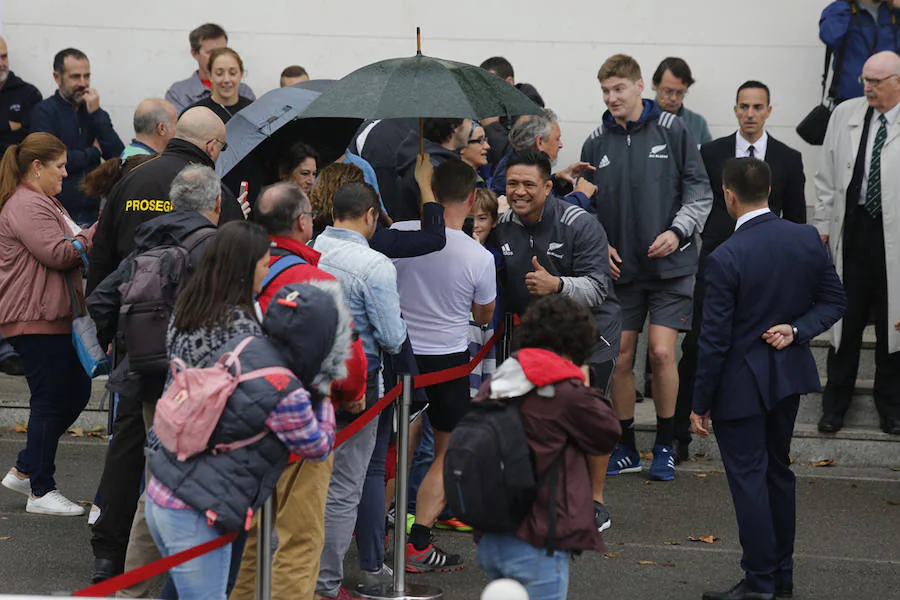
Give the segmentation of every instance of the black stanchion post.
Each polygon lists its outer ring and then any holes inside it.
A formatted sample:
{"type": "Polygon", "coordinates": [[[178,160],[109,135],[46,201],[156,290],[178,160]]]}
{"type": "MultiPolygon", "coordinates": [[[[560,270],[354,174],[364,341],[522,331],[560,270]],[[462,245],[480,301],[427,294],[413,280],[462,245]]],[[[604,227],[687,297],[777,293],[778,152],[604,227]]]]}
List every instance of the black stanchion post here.
{"type": "Polygon", "coordinates": [[[498,366],[509,357],[512,351],[512,337],[514,325],[514,317],[513,313],[505,313],[504,315],[502,335],[497,341],[496,363],[498,366]]]}
{"type": "Polygon", "coordinates": [[[358,588],[360,596],[374,600],[431,600],[443,597],[443,591],[437,587],[406,582],[405,561],[407,539],[406,528],[408,501],[408,466],[410,413],[414,389],[413,376],[405,373],[402,377],[402,393],[397,402],[398,416],[397,466],[395,498],[394,581],[390,584],[386,583],[358,588]]]}
{"type": "Polygon", "coordinates": [[[257,600],[269,600],[271,596],[271,578],[273,557],[272,540],[274,509],[273,497],[271,494],[261,507],[258,516],[257,541],[257,592],[256,596],[257,600]]]}

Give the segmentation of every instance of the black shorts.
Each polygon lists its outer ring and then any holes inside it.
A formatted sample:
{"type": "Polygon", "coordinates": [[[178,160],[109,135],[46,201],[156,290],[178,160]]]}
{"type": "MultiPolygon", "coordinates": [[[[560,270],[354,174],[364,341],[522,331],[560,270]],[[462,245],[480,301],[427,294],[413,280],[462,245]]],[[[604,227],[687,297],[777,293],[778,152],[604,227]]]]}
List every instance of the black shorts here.
{"type": "MultiPolygon", "coordinates": [[[[456,379],[424,388],[429,403],[427,413],[432,426],[435,430],[447,433],[452,432],[456,425],[468,411],[471,405],[468,374],[456,379]]],[[[443,355],[416,355],[415,358],[420,374],[425,374],[467,364],[469,360],[469,351],[463,351],[458,353],[443,355]]]]}

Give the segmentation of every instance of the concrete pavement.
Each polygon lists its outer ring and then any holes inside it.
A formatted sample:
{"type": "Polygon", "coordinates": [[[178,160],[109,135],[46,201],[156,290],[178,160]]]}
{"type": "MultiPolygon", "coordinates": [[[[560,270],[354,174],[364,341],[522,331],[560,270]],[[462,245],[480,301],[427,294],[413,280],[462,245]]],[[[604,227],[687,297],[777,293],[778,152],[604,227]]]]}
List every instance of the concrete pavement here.
{"type": "MultiPolygon", "coordinates": [[[[675,482],[648,484],[641,474],[619,476],[608,483],[607,501],[614,524],[605,536],[610,556],[588,554],[572,562],[569,599],[613,598],[686,600],[699,598],[704,590],[729,587],[740,578],[740,551],[730,499],[721,465],[713,461],[694,461],[679,469],[675,482]],[[687,537],[718,537],[714,543],[690,542],[687,537]]],[[[796,567],[796,598],[895,598],[900,596],[900,546],[896,542],[900,512],[900,469],[816,468],[797,464],[799,498],[796,567]]],[[[48,594],[76,590],[88,585],[92,561],[86,518],[58,518],[26,514],[24,498],[0,487],[0,593],[48,594]]],[[[65,438],[60,446],[57,473],[60,490],[72,499],[89,502],[95,492],[106,444],[98,439],[65,438]]],[[[442,586],[447,599],[476,599],[487,581],[474,561],[475,547],[469,534],[438,533],[438,544],[469,559],[469,564],[459,573],[411,576],[411,580],[442,586]]],[[[0,431],[0,469],[9,468],[25,438],[6,429],[0,431]]],[[[348,584],[356,575],[355,554],[352,550],[347,560],[348,584]]]]}

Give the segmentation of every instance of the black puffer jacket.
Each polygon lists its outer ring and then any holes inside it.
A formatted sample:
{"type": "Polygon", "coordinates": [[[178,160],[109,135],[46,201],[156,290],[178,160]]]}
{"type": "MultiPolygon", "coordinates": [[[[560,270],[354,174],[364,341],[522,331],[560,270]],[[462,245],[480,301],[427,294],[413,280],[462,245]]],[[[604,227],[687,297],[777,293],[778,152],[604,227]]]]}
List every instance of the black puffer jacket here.
{"type": "MultiPolygon", "coordinates": [[[[189,165],[200,165],[215,168],[215,165],[205,152],[191,143],[180,139],[172,139],[162,154],[138,166],[122,178],[111,191],[96,230],[88,273],[87,290],[89,294],[104,279],[117,268],[119,264],[134,248],[136,231],[139,225],[172,210],[169,194],[172,181],[183,168],[189,165]]],[[[233,220],[243,219],[243,213],[233,193],[223,183],[220,224],[233,220]]]]}

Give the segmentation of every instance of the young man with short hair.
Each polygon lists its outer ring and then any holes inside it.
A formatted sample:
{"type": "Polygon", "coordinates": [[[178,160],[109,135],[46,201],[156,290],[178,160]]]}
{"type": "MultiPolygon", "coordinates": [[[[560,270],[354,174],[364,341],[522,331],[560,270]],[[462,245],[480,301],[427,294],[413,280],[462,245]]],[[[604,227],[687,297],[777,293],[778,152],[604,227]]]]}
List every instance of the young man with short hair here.
{"type": "Polygon", "coordinates": [[[641,470],[634,432],[635,389],[632,368],[637,336],[650,310],[649,344],[653,375],[652,384],[657,416],[657,433],[649,478],[663,481],[674,480],[674,415],[678,385],[674,346],[679,332],[691,329],[693,280],[698,261],[695,235],[702,229],[712,205],[712,194],[700,154],[684,123],[672,114],[663,112],[653,101],[641,99],[644,87],[639,64],[630,56],[617,54],[606,60],[597,74],[607,108],[601,125],[585,140],[581,159],[595,167],[593,179],[598,189],[593,199],[598,218],[609,235],[609,264],[622,310],[622,337],[612,385],[612,401],[623,427],[622,440],[610,460],[609,475],[641,470]]]}
{"type": "MultiPolygon", "coordinates": [[[[226,47],[228,43],[228,35],[222,27],[213,23],[206,23],[191,31],[189,35],[190,51],[192,57],[197,62],[198,68],[190,77],[172,84],[166,93],[165,98],[174,105],[179,114],[197,102],[210,96],[212,84],[209,69],[209,62],[210,54],[214,49],[226,47]]],[[[241,83],[239,87],[239,96],[253,100],[257,99],[251,89],[246,83],[241,83]]]]}
{"type": "Polygon", "coordinates": [[[667,57],[660,62],[652,78],[653,86],[656,96],[656,102],[663,111],[677,115],[684,121],[698,146],[710,142],[712,138],[706,119],[700,115],[684,107],[684,100],[688,93],[689,89],[695,82],[690,67],[683,59],[676,57],[667,57]]]}
{"type": "MultiPolygon", "coordinates": [[[[423,194],[433,193],[438,202],[443,205],[446,228],[446,243],[443,249],[423,256],[393,260],[397,269],[401,308],[408,327],[410,340],[420,373],[440,371],[467,364],[469,360],[468,345],[469,314],[479,324],[489,323],[494,313],[496,294],[496,273],[493,255],[461,230],[474,204],[476,172],[461,160],[451,158],[434,169],[430,191],[427,185],[422,186],[423,194]]],[[[451,432],[470,407],[468,376],[424,388],[429,399],[428,414],[434,432],[435,458],[417,493],[415,522],[412,526],[406,552],[406,568],[408,572],[451,571],[461,569],[464,564],[458,555],[450,555],[431,543],[431,528],[446,504],[443,485],[443,463],[451,432]]],[[[413,230],[420,228],[419,221],[406,221],[393,224],[394,229],[413,230]]]]}

